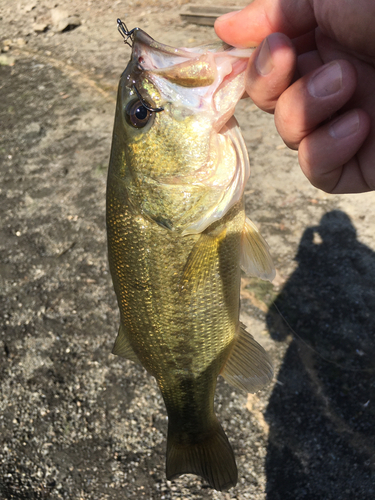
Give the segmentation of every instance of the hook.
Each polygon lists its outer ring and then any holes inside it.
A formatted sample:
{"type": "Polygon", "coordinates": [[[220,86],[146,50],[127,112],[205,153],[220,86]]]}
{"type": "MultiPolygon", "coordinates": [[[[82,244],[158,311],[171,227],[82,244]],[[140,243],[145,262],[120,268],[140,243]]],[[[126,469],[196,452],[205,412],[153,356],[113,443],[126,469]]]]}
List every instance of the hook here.
{"type": "Polygon", "coordinates": [[[164,108],[163,107],[153,108],[145,102],[143,98],[137,88],[134,82],[133,87],[139,99],[143,106],[144,107],[149,111],[152,112],[160,112],[164,110],[164,108]]]}
{"type": "Polygon", "coordinates": [[[132,36],[135,31],[140,29],[136,27],[129,31],[126,25],[121,19],[117,19],[117,28],[119,32],[124,39],[124,42],[132,48],[132,44],[133,40],[132,41],[132,36]],[[129,37],[131,40],[131,42],[129,42],[129,37]]]}

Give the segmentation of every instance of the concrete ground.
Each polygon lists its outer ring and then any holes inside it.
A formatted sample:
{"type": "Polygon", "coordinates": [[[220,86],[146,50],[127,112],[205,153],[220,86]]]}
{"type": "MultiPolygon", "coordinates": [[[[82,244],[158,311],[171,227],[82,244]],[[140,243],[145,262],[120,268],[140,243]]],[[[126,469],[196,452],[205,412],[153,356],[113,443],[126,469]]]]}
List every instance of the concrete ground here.
{"type": "MultiPolygon", "coordinates": [[[[242,284],[242,320],[272,356],[275,366],[275,381],[258,394],[246,397],[219,380],[216,395],[216,410],[234,448],[239,470],[239,485],[224,494],[210,490],[199,478],[189,475],[171,482],[165,480],[166,412],[154,380],[132,363],[110,354],[118,326],[118,311],[107,266],[105,223],[105,188],[118,79],[130,55],[116,29],[117,16],[125,19],[129,27],[139,26],[160,42],[177,46],[197,45],[214,37],[212,28],[183,23],[178,16],[184,2],[161,0],[114,1],[58,0],[0,0],[0,170],[0,317],[0,499],[134,499],[371,500],[375,499],[375,290],[375,194],[331,196],[314,189],[299,170],[296,153],[287,149],[275,130],[272,117],[258,110],[249,99],[241,102],[237,113],[252,162],[252,175],[246,190],[246,211],[268,241],[278,270],[274,285],[245,277],[242,284]]],[[[226,2],[208,0],[215,6],[226,2]]]]}

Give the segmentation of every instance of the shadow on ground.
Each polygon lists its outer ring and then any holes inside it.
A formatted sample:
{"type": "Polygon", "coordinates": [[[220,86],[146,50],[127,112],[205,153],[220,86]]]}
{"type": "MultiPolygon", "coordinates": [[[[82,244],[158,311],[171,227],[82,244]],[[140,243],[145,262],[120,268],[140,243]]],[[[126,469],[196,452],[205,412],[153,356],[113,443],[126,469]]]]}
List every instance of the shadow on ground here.
{"type": "Polygon", "coordinates": [[[270,429],[266,463],[267,475],[267,500],[310,499],[375,499],[375,371],[374,367],[375,303],[375,253],[356,239],[356,231],[347,215],[340,210],[333,210],[322,217],[319,226],[307,228],[302,237],[296,258],[298,266],[271,307],[266,319],[272,336],[277,341],[285,341],[289,335],[293,337],[278,376],[278,381],[269,401],[266,416],[270,429]],[[285,319],[280,318],[279,310],[285,319]]]}

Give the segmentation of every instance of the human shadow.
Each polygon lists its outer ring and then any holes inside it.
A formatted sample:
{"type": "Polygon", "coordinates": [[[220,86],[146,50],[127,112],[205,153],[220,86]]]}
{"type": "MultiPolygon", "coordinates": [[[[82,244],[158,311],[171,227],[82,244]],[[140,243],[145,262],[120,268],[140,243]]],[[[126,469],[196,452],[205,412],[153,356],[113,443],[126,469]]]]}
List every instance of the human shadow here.
{"type": "Polygon", "coordinates": [[[290,340],[265,416],[270,428],[266,462],[267,484],[267,500],[334,500],[345,499],[371,500],[375,499],[375,253],[356,239],[356,231],[348,216],[343,211],[335,210],[323,215],[319,226],[308,228],[303,234],[296,257],[298,266],[273,303],[267,316],[267,321],[272,338],[283,343],[290,340]]]}

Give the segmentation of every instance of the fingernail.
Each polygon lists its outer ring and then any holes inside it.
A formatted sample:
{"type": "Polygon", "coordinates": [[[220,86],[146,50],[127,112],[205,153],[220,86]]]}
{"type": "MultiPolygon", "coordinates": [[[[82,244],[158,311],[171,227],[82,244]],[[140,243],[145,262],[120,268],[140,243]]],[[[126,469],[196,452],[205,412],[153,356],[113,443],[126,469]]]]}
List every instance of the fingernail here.
{"type": "Polygon", "coordinates": [[[329,128],[329,132],[332,137],[336,139],[341,139],[349,136],[357,132],[359,128],[359,117],[357,111],[352,111],[352,112],[344,116],[337,119],[331,124],[329,128]]]}
{"type": "Polygon", "coordinates": [[[261,76],[265,76],[269,74],[272,70],[274,66],[271,55],[269,43],[267,39],[262,42],[260,50],[257,57],[255,65],[258,72],[261,76]]]}
{"type": "Polygon", "coordinates": [[[325,97],[334,94],[340,90],[342,86],[342,73],[340,65],[336,62],[333,62],[326,66],[313,76],[308,84],[308,89],[310,94],[314,97],[325,97]]]}
{"type": "Polygon", "coordinates": [[[241,11],[234,11],[225,14],[221,16],[216,19],[216,22],[220,22],[225,21],[239,13],[241,11]]]}

